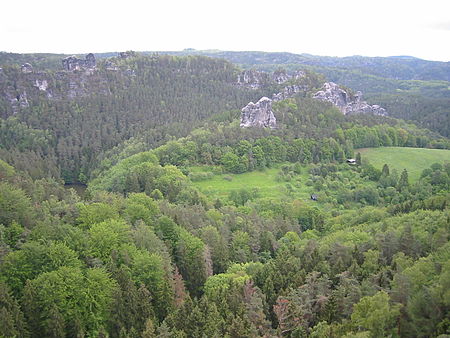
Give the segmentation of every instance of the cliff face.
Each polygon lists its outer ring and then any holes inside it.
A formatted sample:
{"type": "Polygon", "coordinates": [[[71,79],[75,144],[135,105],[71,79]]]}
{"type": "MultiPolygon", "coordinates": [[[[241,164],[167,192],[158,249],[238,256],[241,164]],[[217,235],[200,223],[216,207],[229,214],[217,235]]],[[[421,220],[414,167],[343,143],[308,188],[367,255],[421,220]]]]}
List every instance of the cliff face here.
{"type": "Polygon", "coordinates": [[[328,82],[323,85],[322,90],[318,91],[313,97],[314,98],[322,101],[326,101],[330,102],[339,108],[344,115],[350,114],[354,114],[369,113],[377,115],[386,116],[387,114],[385,109],[377,105],[370,105],[365,101],[362,100],[362,93],[358,91],[355,95],[351,95],[351,94],[344,90],[336,84],[332,82],[328,82]]]}
{"type": "Polygon", "coordinates": [[[251,102],[245,106],[242,110],[240,127],[263,127],[276,128],[276,119],[272,110],[272,100],[266,97],[262,97],[256,104],[251,102]]]}

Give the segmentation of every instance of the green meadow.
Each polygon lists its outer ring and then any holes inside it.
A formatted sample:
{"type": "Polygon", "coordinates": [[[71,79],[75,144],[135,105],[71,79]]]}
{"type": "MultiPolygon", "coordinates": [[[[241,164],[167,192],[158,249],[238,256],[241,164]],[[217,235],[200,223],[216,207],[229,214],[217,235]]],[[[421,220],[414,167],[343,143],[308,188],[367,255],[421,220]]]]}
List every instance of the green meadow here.
{"type": "Polygon", "coordinates": [[[395,147],[381,147],[379,148],[365,148],[355,150],[355,154],[360,151],[363,160],[367,160],[375,167],[381,170],[384,164],[388,164],[389,168],[398,170],[399,173],[405,169],[407,170],[410,182],[414,182],[418,180],[423,170],[430,167],[435,162],[441,163],[450,162],[450,150],[417,148],[395,147]]]}
{"type": "MultiPolygon", "coordinates": [[[[277,180],[277,176],[281,169],[281,165],[275,167],[266,169],[261,171],[256,171],[239,174],[216,174],[205,180],[193,182],[195,186],[199,188],[204,193],[215,198],[225,198],[234,190],[238,190],[243,188],[250,189],[258,188],[259,197],[276,198],[281,198],[285,196],[302,199],[309,199],[312,192],[313,188],[305,184],[309,176],[309,166],[302,167],[301,175],[297,175],[289,182],[277,180]]],[[[190,172],[210,172],[211,167],[191,167],[190,172]]]]}

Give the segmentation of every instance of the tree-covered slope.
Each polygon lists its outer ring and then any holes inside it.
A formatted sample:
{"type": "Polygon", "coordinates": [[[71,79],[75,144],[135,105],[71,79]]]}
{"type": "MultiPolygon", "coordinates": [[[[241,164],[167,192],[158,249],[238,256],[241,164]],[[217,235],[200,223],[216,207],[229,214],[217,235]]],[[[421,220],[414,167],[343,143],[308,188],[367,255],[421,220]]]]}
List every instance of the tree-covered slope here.
{"type": "MultiPolygon", "coordinates": [[[[77,180],[80,174],[87,175],[95,167],[98,154],[115,146],[133,136],[145,133],[148,145],[160,144],[172,136],[184,136],[198,123],[214,114],[238,108],[259,97],[263,93],[235,86],[238,70],[226,61],[197,56],[178,57],[164,56],[134,56],[127,59],[113,58],[113,66],[101,60],[94,70],[23,72],[16,66],[4,66],[0,74],[0,102],[3,130],[14,135],[14,130],[28,129],[32,133],[47,133],[51,138],[36,151],[36,145],[19,141],[15,144],[7,143],[0,146],[10,161],[14,158],[10,154],[18,151],[27,153],[31,159],[36,158],[37,162],[29,165],[39,167],[39,162],[52,160],[54,166],[60,170],[63,178],[68,182],[77,180]]],[[[16,162],[21,168],[23,164],[16,162]]]]}

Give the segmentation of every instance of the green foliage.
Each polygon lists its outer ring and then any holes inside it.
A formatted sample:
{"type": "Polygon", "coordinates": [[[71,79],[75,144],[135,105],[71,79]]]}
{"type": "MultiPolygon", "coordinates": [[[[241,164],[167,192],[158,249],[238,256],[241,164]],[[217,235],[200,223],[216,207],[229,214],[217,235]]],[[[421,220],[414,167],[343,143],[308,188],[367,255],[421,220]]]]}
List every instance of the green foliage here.
{"type": "Polygon", "coordinates": [[[179,238],[176,245],[176,252],[174,257],[180,272],[186,282],[186,287],[192,294],[196,296],[200,295],[207,277],[213,272],[209,271],[208,262],[208,258],[206,255],[204,243],[198,238],[194,236],[187,231],[181,228],[178,228],[178,232],[179,238]]]}
{"type": "Polygon", "coordinates": [[[111,219],[117,219],[119,215],[115,209],[110,205],[100,202],[89,204],[78,203],[78,211],[79,215],[77,221],[81,227],[86,228],[90,228],[94,224],[111,219]]]}
{"type": "Polygon", "coordinates": [[[389,304],[389,297],[387,293],[382,290],[373,296],[363,297],[358,303],[354,305],[354,310],[351,317],[352,324],[356,330],[362,331],[366,330],[370,332],[371,337],[380,337],[392,334],[397,320],[400,314],[400,304],[392,305],[389,304]]]}
{"type": "Polygon", "coordinates": [[[29,336],[25,319],[23,313],[17,300],[13,297],[8,288],[4,283],[0,283],[0,336],[5,337],[27,337],[29,336]]]}
{"type": "Polygon", "coordinates": [[[259,191],[256,187],[251,190],[244,188],[240,188],[242,189],[230,191],[229,199],[237,206],[244,205],[249,201],[253,200],[258,197],[259,193],[259,191]]]}
{"type": "Polygon", "coordinates": [[[127,198],[124,212],[126,216],[132,224],[136,224],[136,222],[140,220],[149,225],[152,221],[155,216],[159,213],[159,209],[157,205],[153,199],[146,195],[142,193],[132,193],[127,198]]]}
{"type": "Polygon", "coordinates": [[[157,254],[151,254],[146,251],[137,251],[132,258],[133,259],[131,271],[134,281],[139,285],[144,285],[147,289],[155,309],[155,313],[161,321],[169,312],[171,310],[172,292],[171,288],[166,278],[166,274],[162,257],[157,254]]]}
{"type": "Polygon", "coordinates": [[[81,263],[76,252],[71,249],[66,245],[62,243],[55,242],[44,245],[34,242],[28,242],[23,245],[19,251],[14,251],[5,256],[1,266],[1,278],[6,281],[15,295],[20,295],[26,281],[34,278],[44,272],[48,272],[65,266],[79,268],[81,263]]]}
{"type": "Polygon", "coordinates": [[[14,221],[20,224],[26,225],[30,225],[33,221],[32,220],[32,213],[31,202],[28,196],[27,197],[23,190],[16,188],[8,183],[0,182],[0,224],[3,224],[7,226],[11,225],[14,221]]]}
{"type": "Polygon", "coordinates": [[[92,225],[89,230],[89,241],[90,253],[93,257],[101,259],[103,262],[107,262],[113,250],[117,251],[121,245],[130,242],[131,239],[130,228],[123,220],[109,220],[92,225]]]}
{"type": "Polygon", "coordinates": [[[14,167],[13,167],[4,161],[2,160],[0,160],[0,180],[3,180],[8,179],[14,176],[15,174],[15,172],[14,167]]]}
{"type": "Polygon", "coordinates": [[[27,316],[32,324],[30,328],[34,334],[49,336],[55,336],[55,332],[70,335],[85,334],[91,336],[97,335],[103,329],[109,314],[109,307],[116,284],[103,269],[89,269],[84,272],[77,268],[63,267],[55,271],[44,273],[35,279],[28,282],[25,288],[27,311],[27,316]]]}

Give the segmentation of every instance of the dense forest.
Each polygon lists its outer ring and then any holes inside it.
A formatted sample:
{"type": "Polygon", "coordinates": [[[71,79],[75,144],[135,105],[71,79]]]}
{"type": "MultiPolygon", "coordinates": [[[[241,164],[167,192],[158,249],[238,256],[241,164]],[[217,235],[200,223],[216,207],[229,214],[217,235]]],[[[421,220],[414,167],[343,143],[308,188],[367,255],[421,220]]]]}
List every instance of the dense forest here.
{"type": "Polygon", "coordinates": [[[274,81],[254,89],[235,84],[240,69],[228,61],[202,56],[141,55],[129,52],[126,57],[112,56],[97,61],[95,70],[64,71],[44,55],[33,56],[40,69],[25,73],[18,64],[31,61],[30,56],[0,55],[0,112],[0,333],[0,337],[407,337],[446,337],[450,332],[450,146],[444,100],[441,110],[429,110],[441,122],[424,130],[425,119],[414,125],[407,94],[391,100],[404,100],[404,119],[366,114],[345,115],[332,104],[312,98],[326,79],[306,69],[301,79],[290,79],[290,85],[302,85],[304,89],[291,97],[273,103],[277,129],[239,127],[240,107],[281,90],[283,85],[274,81]],[[381,167],[376,167],[360,148],[420,148],[424,151],[439,152],[413,179],[407,169],[395,170],[390,159],[381,167]],[[278,196],[272,195],[249,179],[268,172],[274,172],[278,196]],[[216,195],[199,183],[222,186],[245,175],[249,178],[245,185],[216,195]],[[80,194],[63,183],[84,184],[80,194]]]}
{"type": "Polygon", "coordinates": [[[96,165],[97,153],[110,149],[131,137],[145,133],[147,147],[158,145],[172,138],[186,135],[196,124],[212,114],[239,108],[263,93],[233,86],[238,70],[226,61],[202,57],[172,57],[168,56],[154,57],[149,56],[126,59],[114,58],[114,69],[108,69],[108,65],[100,62],[94,74],[82,71],[69,72],[48,70],[44,72],[22,73],[19,67],[6,65],[1,72],[0,90],[3,95],[0,105],[3,119],[0,126],[2,130],[2,155],[20,169],[38,171],[36,178],[46,172],[59,173],[66,182],[76,182],[81,174],[87,176],[96,165]],[[46,88],[41,87],[44,80],[46,88]]]}

